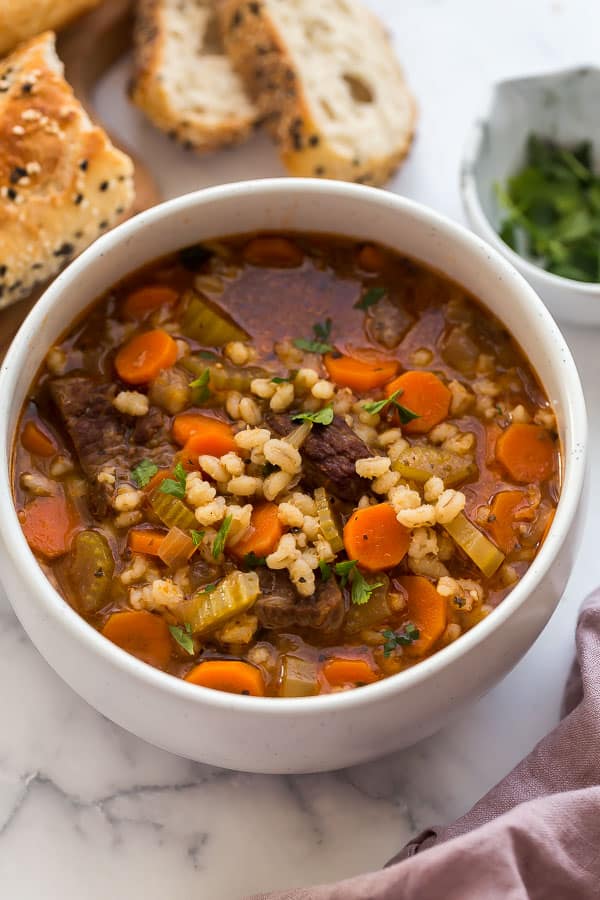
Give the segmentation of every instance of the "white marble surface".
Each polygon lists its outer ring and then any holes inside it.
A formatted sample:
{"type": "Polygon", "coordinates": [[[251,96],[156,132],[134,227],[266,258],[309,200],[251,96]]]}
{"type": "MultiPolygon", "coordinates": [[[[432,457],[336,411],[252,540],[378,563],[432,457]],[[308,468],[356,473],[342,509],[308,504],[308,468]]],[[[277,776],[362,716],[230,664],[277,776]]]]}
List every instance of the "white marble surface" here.
{"type": "MultiPolygon", "coordinates": [[[[597,551],[598,516],[591,513],[578,565],[558,612],[528,655],[502,684],[444,731],[406,752],[343,772],[301,777],[262,777],[232,773],[183,761],[149,746],[106,721],[67,688],[40,657],[21,630],[5,599],[0,597],[0,896],[15,900],[154,900],[196,898],[235,900],[250,891],[336,879],[378,866],[421,826],[455,818],[502,776],[557,719],[562,687],[572,654],[574,617],[583,595],[600,582],[600,556],[597,551]]],[[[391,187],[462,220],[457,183],[462,139],[492,80],[599,59],[600,10],[593,0],[370,0],[387,21],[421,106],[419,134],[412,156],[391,187]]],[[[102,114],[154,164],[166,196],[223,181],[281,173],[268,142],[259,136],[243,148],[200,161],[176,149],[129,110],[122,94],[128,66],[122,64],[105,80],[99,95],[102,114]]],[[[566,330],[584,381],[592,424],[592,461],[600,451],[600,332],[566,330]]],[[[592,508],[600,498],[600,475],[591,473],[592,508]]]]}

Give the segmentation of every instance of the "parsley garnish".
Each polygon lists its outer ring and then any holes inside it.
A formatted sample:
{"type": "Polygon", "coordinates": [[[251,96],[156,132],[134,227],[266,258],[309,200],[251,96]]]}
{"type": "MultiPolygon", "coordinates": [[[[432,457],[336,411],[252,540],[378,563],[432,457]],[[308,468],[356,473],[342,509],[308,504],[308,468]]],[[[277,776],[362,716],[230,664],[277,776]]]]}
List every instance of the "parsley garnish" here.
{"type": "Polygon", "coordinates": [[[420,638],[420,631],[414,624],[409,622],[405,625],[404,630],[395,632],[388,628],[381,633],[385,640],[383,647],[384,653],[384,657],[389,657],[392,652],[399,646],[408,646],[420,638]]]}
{"type": "Polygon", "coordinates": [[[210,370],[207,368],[201,373],[199,377],[188,384],[193,391],[193,399],[195,404],[201,404],[205,402],[209,399],[211,394],[209,386],[210,378],[210,370]]]}
{"type": "Polygon", "coordinates": [[[132,471],[131,475],[133,483],[139,488],[145,488],[158,471],[158,467],[154,463],[147,459],[143,459],[132,471]]]}
{"type": "Polygon", "coordinates": [[[244,562],[247,567],[252,568],[260,567],[266,565],[266,557],[262,556],[258,556],[252,551],[244,555],[244,562]]]}
{"type": "Polygon", "coordinates": [[[169,625],[169,631],[176,642],[190,655],[194,655],[195,650],[192,635],[191,626],[187,622],[185,626],[169,625]]]}
{"type": "Polygon", "coordinates": [[[285,377],[275,376],[271,378],[271,383],[278,385],[286,383],[289,383],[291,379],[288,377],[285,377]]]}
{"type": "Polygon", "coordinates": [[[323,560],[319,560],[319,567],[321,574],[321,576],[324,583],[331,577],[332,573],[331,568],[328,563],[323,560]]]}
{"type": "Polygon", "coordinates": [[[397,398],[403,394],[403,390],[399,389],[391,395],[383,400],[363,403],[362,405],[366,412],[373,415],[381,414],[385,407],[391,404],[398,411],[401,424],[407,424],[411,421],[420,417],[418,414],[398,403],[397,398]]]}
{"type": "Polygon", "coordinates": [[[351,600],[354,605],[363,605],[368,602],[374,590],[384,584],[381,582],[369,583],[364,577],[357,567],[357,560],[350,560],[337,563],[334,568],[335,571],[340,577],[342,588],[350,581],[351,585],[351,600]]]}
{"type": "Polygon", "coordinates": [[[328,317],[323,324],[318,322],[313,325],[314,340],[309,339],[299,338],[293,341],[294,346],[304,351],[322,354],[332,352],[333,346],[329,343],[332,324],[332,320],[328,317]]]}
{"type": "Polygon", "coordinates": [[[205,531],[199,531],[192,529],[191,532],[191,536],[194,547],[198,547],[202,541],[205,535],[205,531]]]}
{"type": "Polygon", "coordinates": [[[310,412],[298,413],[292,416],[292,421],[308,421],[322,425],[329,425],[332,423],[334,416],[333,406],[329,405],[316,412],[310,412]]]}
{"type": "Polygon", "coordinates": [[[354,308],[357,309],[366,310],[381,300],[386,293],[386,289],[382,287],[372,287],[354,304],[354,308]]]}
{"type": "Polygon", "coordinates": [[[185,498],[186,482],[186,472],[182,465],[179,461],[175,466],[174,471],[174,479],[169,478],[164,480],[159,487],[159,492],[174,496],[179,499],[185,498]]]}
{"type": "Polygon", "coordinates": [[[357,564],[356,560],[338,562],[334,567],[335,573],[340,576],[342,588],[346,585],[349,576],[357,564]]]}
{"type": "Polygon", "coordinates": [[[215,559],[218,559],[223,552],[227,536],[231,526],[233,518],[231,514],[228,514],[224,519],[218,531],[213,545],[212,554],[215,559]]]}
{"type": "Polygon", "coordinates": [[[217,587],[219,582],[215,582],[204,585],[202,588],[201,593],[203,593],[207,594],[213,592],[217,587]]]}

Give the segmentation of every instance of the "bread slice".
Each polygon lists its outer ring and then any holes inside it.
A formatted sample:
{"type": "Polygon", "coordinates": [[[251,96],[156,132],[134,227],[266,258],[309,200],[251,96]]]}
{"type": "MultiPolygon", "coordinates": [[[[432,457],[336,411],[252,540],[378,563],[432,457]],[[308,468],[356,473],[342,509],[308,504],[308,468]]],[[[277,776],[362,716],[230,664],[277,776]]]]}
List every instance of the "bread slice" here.
{"type": "Polygon", "coordinates": [[[384,29],[372,13],[354,0],[217,0],[225,47],[280,146],[283,163],[293,175],[318,176],[378,185],[385,182],[408,152],[415,124],[415,105],[384,29]]]}
{"type": "Polygon", "coordinates": [[[97,5],[101,0],[0,0],[0,56],[4,55],[19,43],[48,29],[59,29],[75,18],[97,5]]]}
{"type": "Polygon", "coordinates": [[[241,141],[248,135],[256,119],[256,111],[224,51],[214,7],[214,0],[139,0],[135,31],[135,69],[130,92],[133,101],[157,127],[179,140],[189,149],[205,151],[241,141]]]}
{"type": "Polygon", "coordinates": [[[133,167],[129,157],[114,148],[103,130],[91,122],[63,77],[63,67],[55,52],[53,32],[47,32],[22,45],[0,64],[0,308],[27,295],[35,284],[51,277],[68,261],[113,224],[127,209],[133,201],[133,167]]]}

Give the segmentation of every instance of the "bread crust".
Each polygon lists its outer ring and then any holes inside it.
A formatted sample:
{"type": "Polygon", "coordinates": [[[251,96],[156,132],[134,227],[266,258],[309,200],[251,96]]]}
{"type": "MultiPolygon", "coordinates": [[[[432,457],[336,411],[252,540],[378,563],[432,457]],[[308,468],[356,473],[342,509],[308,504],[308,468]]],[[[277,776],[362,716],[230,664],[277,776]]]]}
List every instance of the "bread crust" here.
{"type": "MultiPolygon", "coordinates": [[[[385,184],[409,152],[414,135],[417,111],[415,101],[404,84],[405,98],[409,111],[409,123],[402,138],[391,152],[384,155],[371,154],[366,157],[342,155],[324,141],[313,115],[299,74],[281,35],[262,2],[243,0],[216,0],[226,50],[258,107],[261,119],[268,127],[280,149],[281,160],[292,175],[322,177],[374,185],[385,184]]],[[[373,17],[377,29],[381,31],[380,23],[373,17]]]]}
{"type": "Polygon", "coordinates": [[[0,4],[0,57],[14,48],[17,44],[46,30],[58,30],[80,15],[97,5],[101,0],[3,0],[0,4]]]}
{"type": "Polygon", "coordinates": [[[26,296],[36,284],[54,276],[61,267],[112,225],[126,212],[133,200],[133,165],[128,157],[112,145],[103,129],[92,124],[63,77],[62,65],[55,54],[53,33],[47,32],[22,45],[0,64],[0,308],[26,296]]]}
{"type": "MultiPolygon", "coordinates": [[[[201,152],[210,151],[245,140],[253,128],[256,118],[256,110],[245,93],[222,49],[222,76],[229,69],[229,75],[240,95],[237,110],[223,115],[212,115],[210,119],[196,111],[191,103],[189,108],[176,107],[174,101],[175,93],[181,102],[181,94],[170,80],[166,59],[167,43],[169,29],[167,19],[169,11],[167,0],[138,0],[134,37],[135,57],[134,72],[130,86],[130,97],[155,126],[183,144],[185,148],[201,152]]],[[[202,64],[199,56],[192,64],[202,64]]]]}

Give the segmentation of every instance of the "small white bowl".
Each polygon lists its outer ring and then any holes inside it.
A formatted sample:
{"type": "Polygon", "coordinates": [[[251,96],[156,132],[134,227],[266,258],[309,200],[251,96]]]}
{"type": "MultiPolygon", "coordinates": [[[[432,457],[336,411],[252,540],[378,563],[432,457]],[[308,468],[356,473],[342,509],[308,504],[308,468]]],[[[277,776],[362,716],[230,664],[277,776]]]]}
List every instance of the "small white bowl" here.
{"type": "MultiPolygon", "coordinates": [[[[43,656],[71,687],[107,717],[158,746],[193,759],[230,768],[267,773],[300,773],[348,766],[414,743],[442,726],[454,714],[490,688],[514,666],[534,642],[555,609],[572,568],[580,536],[587,433],[586,412],[576,367],[558,328],[530,286],[498,253],[465,229],[418,204],[384,191],[325,180],[277,179],[225,185],[181,197],[142,213],[100,239],[57,278],[24,322],[0,370],[0,576],[21,623],[43,656]],[[25,541],[12,500],[11,455],[19,415],[34,376],[50,347],[84,309],[114,282],[153,259],[199,240],[252,231],[280,229],[333,233],[380,242],[428,264],[466,287],[505,323],[528,356],[556,410],[564,464],[563,489],[551,531],[528,571],[507,598],[482,622],[448,647],[401,674],[348,692],[298,699],[244,697],[198,687],[154,669],[121,650],[88,625],[61,597],[46,578],[25,541]]],[[[298,310],[298,326],[301,331],[302,311],[298,310]]]]}
{"type": "Polygon", "coordinates": [[[503,81],[494,87],[487,111],[474,125],[469,135],[461,168],[461,191],[466,215],[473,230],[503,254],[527,279],[538,292],[549,309],[558,320],[577,324],[600,325],[600,284],[584,283],[552,274],[512,250],[499,236],[498,231],[504,214],[497,201],[494,188],[495,184],[504,184],[523,164],[526,141],[530,134],[546,137],[568,146],[583,140],[591,140],[596,156],[600,161],[600,68],[581,67],[550,74],[503,81]]]}

